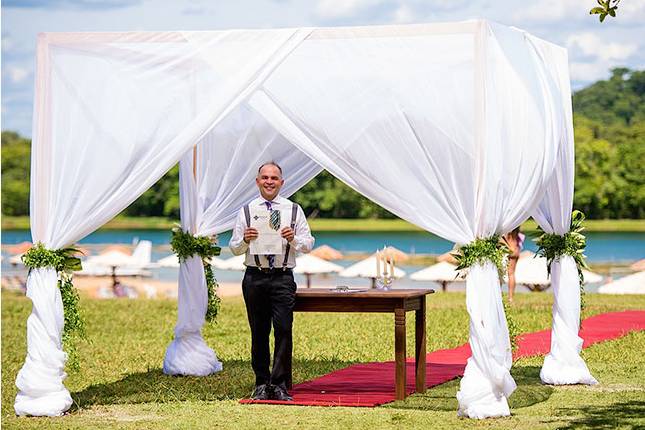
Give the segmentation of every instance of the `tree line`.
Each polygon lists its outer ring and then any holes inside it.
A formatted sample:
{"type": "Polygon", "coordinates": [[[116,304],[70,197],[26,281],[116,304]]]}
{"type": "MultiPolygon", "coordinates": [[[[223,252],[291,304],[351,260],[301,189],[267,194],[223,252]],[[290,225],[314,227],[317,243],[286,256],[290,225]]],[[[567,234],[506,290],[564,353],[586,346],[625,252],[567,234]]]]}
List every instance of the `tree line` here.
{"type": "MultiPolygon", "coordinates": [[[[645,218],[645,71],[635,71],[624,68],[615,68],[608,80],[599,81],[575,93],[573,97],[576,162],[574,206],[584,212],[590,219],[623,218],[645,218]]],[[[295,194],[294,198],[310,216],[325,218],[394,218],[395,216],[350,188],[327,172],[325,170],[295,194]]],[[[29,185],[30,141],[11,131],[3,131],[2,136],[2,214],[12,216],[29,215],[29,185]]],[[[179,217],[178,165],[171,170],[124,211],[128,216],[163,216],[175,219],[179,217]]]]}

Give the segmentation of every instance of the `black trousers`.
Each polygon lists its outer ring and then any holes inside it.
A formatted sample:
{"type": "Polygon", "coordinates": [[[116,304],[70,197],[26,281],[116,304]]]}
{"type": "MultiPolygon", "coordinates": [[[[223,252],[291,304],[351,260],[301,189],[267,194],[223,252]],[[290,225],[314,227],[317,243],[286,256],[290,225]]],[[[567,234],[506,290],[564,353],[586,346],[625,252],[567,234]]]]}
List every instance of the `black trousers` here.
{"type": "Polygon", "coordinates": [[[245,272],[242,287],[252,339],[251,362],[256,378],[256,385],[267,384],[280,385],[286,388],[291,380],[293,310],[295,303],[296,284],[291,270],[274,269],[269,271],[264,271],[250,266],[245,272]],[[269,337],[272,324],[274,331],[274,356],[272,369],[269,373],[270,355],[269,337]]]}

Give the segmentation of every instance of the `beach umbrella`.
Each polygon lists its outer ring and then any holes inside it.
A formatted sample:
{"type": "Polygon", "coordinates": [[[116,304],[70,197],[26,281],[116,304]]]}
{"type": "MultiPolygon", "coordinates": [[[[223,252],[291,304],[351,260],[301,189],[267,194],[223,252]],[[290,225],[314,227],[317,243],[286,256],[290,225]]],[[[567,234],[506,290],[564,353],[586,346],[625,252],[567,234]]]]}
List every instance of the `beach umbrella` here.
{"type": "MultiPolygon", "coordinates": [[[[373,288],[377,277],[376,268],[376,255],[371,256],[352,265],[346,268],[338,274],[342,277],[352,277],[367,278],[371,279],[372,285],[373,288]]],[[[405,271],[395,267],[394,272],[394,278],[400,278],[405,276],[405,271]]]]}
{"type": "Polygon", "coordinates": [[[632,264],[630,267],[631,270],[636,272],[645,271],[645,259],[642,259],[632,264]]]}
{"type": "Polygon", "coordinates": [[[343,258],[343,254],[339,251],[327,245],[323,245],[316,248],[308,254],[326,260],[337,260],[343,258]]]}
{"type": "Polygon", "coordinates": [[[521,253],[515,269],[515,280],[517,284],[523,284],[532,291],[542,291],[546,289],[550,286],[551,282],[547,272],[547,266],[545,257],[537,256],[528,250],[521,253]]]}
{"type": "Polygon", "coordinates": [[[406,261],[410,258],[408,254],[392,246],[389,246],[385,248],[387,255],[391,255],[394,259],[395,263],[405,262],[406,261]]]}
{"type": "MultiPolygon", "coordinates": [[[[153,263],[148,264],[146,267],[151,268],[179,268],[180,265],[178,257],[176,254],[171,254],[153,263]]],[[[216,257],[212,257],[207,261],[213,266],[217,268],[223,260],[216,257]]]]}
{"type": "Polygon", "coordinates": [[[148,266],[149,267],[166,268],[178,268],[179,266],[179,260],[177,255],[175,254],[171,254],[155,262],[148,266]]]}
{"type": "Polygon", "coordinates": [[[113,289],[117,289],[118,281],[117,276],[145,276],[151,274],[143,269],[150,264],[151,256],[151,241],[140,241],[131,256],[122,248],[110,247],[99,255],[87,258],[83,265],[83,269],[77,274],[89,276],[99,276],[112,275],[113,289]],[[106,268],[110,269],[108,272],[106,268]]]}
{"type": "Polygon", "coordinates": [[[410,279],[417,281],[431,281],[439,283],[442,285],[442,290],[446,291],[448,282],[464,282],[463,278],[459,277],[459,273],[456,265],[444,261],[428,267],[410,275],[410,279]]]}
{"type": "Polygon", "coordinates": [[[456,258],[451,254],[456,251],[452,250],[454,251],[450,251],[438,256],[437,259],[438,262],[446,262],[454,265],[458,264],[456,258]]]}
{"type": "Polygon", "coordinates": [[[22,253],[20,254],[14,255],[9,258],[8,260],[11,265],[16,266],[20,264],[22,264],[22,257],[24,254],[22,253]]]}
{"type": "Polygon", "coordinates": [[[18,254],[22,255],[32,247],[32,243],[27,241],[23,241],[23,242],[13,245],[8,246],[7,249],[9,253],[14,254],[18,254]]]}
{"type": "Polygon", "coordinates": [[[244,264],[245,258],[245,254],[241,254],[243,255],[234,256],[230,258],[225,260],[217,259],[218,261],[212,262],[213,267],[223,270],[243,271],[247,268],[244,264]]]}
{"type": "MultiPolygon", "coordinates": [[[[532,291],[542,291],[547,289],[551,284],[551,280],[548,275],[546,258],[536,255],[530,251],[523,251],[520,255],[515,272],[515,279],[517,284],[523,284],[532,291]]],[[[585,284],[598,282],[602,280],[601,276],[587,270],[583,270],[584,280],[585,284]]]]}
{"type": "Polygon", "coordinates": [[[294,273],[306,275],[307,284],[307,288],[310,288],[311,284],[311,276],[314,274],[337,273],[343,270],[342,266],[329,262],[323,259],[309,254],[307,254],[296,257],[296,265],[294,269],[294,273]]]}
{"type": "Polygon", "coordinates": [[[121,244],[113,244],[107,246],[103,248],[101,253],[106,253],[111,251],[115,251],[119,252],[123,254],[130,255],[132,254],[132,250],[130,246],[121,244]]]}
{"type": "Polygon", "coordinates": [[[138,243],[132,254],[132,257],[136,265],[145,266],[151,263],[152,247],[152,242],[148,240],[142,240],[138,242],[138,243]]]}
{"type": "Polygon", "coordinates": [[[589,284],[601,282],[604,278],[600,275],[594,272],[589,271],[583,268],[582,273],[584,278],[584,282],[585,284],[589,284]]]}
{"type": "Polygon", "coordinates": [[[629,275],[612,282],[602,285],[598,290],[599,293],[608,294],[645,294],[645,271],[641,271],[636,273],[629,275]]]}
{"type": "Polygon", "coordinates": [[[11,265],[15,266],[23,264],[21,259],[25,252],[27,252],[32,246],[32,242],[24,241],[18,244],[12,245],[7,247],[8,252],[16,255],[12,255],[8,260],[11,265]]]}

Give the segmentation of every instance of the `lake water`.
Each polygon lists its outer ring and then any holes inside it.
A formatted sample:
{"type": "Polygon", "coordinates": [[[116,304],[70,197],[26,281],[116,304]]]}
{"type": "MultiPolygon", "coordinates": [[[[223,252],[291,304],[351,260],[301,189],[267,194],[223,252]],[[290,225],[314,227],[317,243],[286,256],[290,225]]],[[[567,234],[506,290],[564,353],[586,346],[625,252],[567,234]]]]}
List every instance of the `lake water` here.
{"type": "MultiPolygon", "coordinates": [[[[412,254],[441,254],[451,250],[453,244],[429,233],[416,232],[400,233],[345,233],[324,232],[315,234],[317,246],[326,244],[346,254],[364,254],[371,253],[385,245],[390,245],[412,254]]],[[[645,233],[588,233],[587,255],[589,262],[625,263],[645,258],[645,233]]],[[[123,244],[131,244],[137,240],[150,240],[153,244],[152,260],[155,261],[170,254],[169,241],[171,236],[169,231],[149,230],[112,230],[95,232],[79,242],[89,247],[93,253],[104,244],[118,243],[123,244]]],[[[315,285],[325,286],[347,285],[353,287],[369,287],[369,280],[341,278],[335,275],[330,276],[316,276],[314,280],[315,285]]],[[[31,240],[30,232],[26,230],[2,231],[1,241],[4,246],[31,240]]],[[[406,277],[396,281],[395,287],[404,288],[441,288],[437,285],[430,282],[415,282],[406,277]]],[[[176,281],[178,274],[177,269],[156,269],[152,271],[152,278],[164,281],[176,281]]],[[[243,272],[217,270],[216,277],[221,282],[241,282],[243,272]]],[[[13,267],[8,262],[8,254],[3,249],[2,272],[8,275],[15,274],[25,275],[26,271],[23,266],[13,267]]],[[[230,231],[220,235],[220,242],[223,246],[221,258],[227,258],[231,256],[227,246],[230,236],[230,231]]],[[[400,268],[405,270],[408,275],[425,267],[404,265],[400,268]]],[[[450,286],[450,290],[464,290],[464,283],[455,283],[450,286]]],[[[528,237],[525,243],[525,249],[536,250],[533,243],[528,237]]],[[[335,262],[346,267],[356,262],[348,259],[335,262]]],[[[296,280],[300,286],[305,285],[305,278],[301,275],[296,275],[296,280]]],[[[599,285],[587,285],[587,291],[595,291],[599,285]]],[[[518,286],[518,292],[527,292],[525,288],[518,286]]]]}
{"type": "MultiPolygon", "coordinates": [[[[322,232],[315,234],[317,246],[325,244],[337,249],[344,253],[371,253],[385,245],[391,245],[405,252],[413,254],[440,254],[451,251],[453,244],[432,234],[420,232],[408,232],[348,233],[322,232]]],[[[645,233],[588,233],[586,254],[589,262],[595,263],[604,262],[614,263],[634,261],[645,257],[645,233]]],[[[150,240],[157,249],[162,245],[168,245],[171,236],[169,231],[150,230],[108,230],[95,232],[80,241],[81,244],[107,244],[112,243],[131,244],[137,240],[150,240]]],[[[31,236],[29,230],[11,230],[2,232],[1,241],[3,245],[15,244],[24,241],[31,241],[31,236]]],[[[225,255],[228,251],[226,247],[230,238],[230,231],[220,235],[220,241],[225,255]]],[[[525,242],[525,249],[535,251],[534,243],[529,236],[525,242]]]]}

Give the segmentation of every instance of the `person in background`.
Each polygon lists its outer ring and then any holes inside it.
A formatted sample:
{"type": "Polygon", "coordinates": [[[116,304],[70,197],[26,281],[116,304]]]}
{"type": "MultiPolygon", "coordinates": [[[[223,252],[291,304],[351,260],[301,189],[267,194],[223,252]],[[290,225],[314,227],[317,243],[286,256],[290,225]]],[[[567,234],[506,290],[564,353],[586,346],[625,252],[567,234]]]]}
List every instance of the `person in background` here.
{"type": "Polygon", "coordinates": [[[525,235],[521,233],[519,226],[510,232],[504,235],[504,239],[510,251],[508,258],[508,286],[509,302],[513,303],[516,284],[515,279],[515,271],[522,248],[525,235]]]}
{"type": "Polygon", "coordinates": [[[255,376],[255,389],[251,397],[256,400],[274,400],[289,401],[293,400],[287,390],[291,381],[293,309],[295,304],[296,285],[293,274],[296,253],[309,253],[313,247],[314,240],[303,211],[300,206],[278,195],[284,183],[280,166],[274,162],[268,162],[260,166],[256,180],[260,195],[240,210],[229,244],[230,249],[234,255],[246,254],[245,264],[246,269],[242,284],[243,296],[245,301],[252,340],[251,361],[255,376]],[[258,231],[250,226],[250,207],[258,207],[270,212],[291,210],[291,225],[281,229],[282,245],[282,253],[274,255],[252,255],[249,251],[250,242],[258,238],[258,231]],[[274,329],[274,357],[272,369],[269,373],[270,355],[269,337],[272,324],[274,329]]]}

